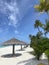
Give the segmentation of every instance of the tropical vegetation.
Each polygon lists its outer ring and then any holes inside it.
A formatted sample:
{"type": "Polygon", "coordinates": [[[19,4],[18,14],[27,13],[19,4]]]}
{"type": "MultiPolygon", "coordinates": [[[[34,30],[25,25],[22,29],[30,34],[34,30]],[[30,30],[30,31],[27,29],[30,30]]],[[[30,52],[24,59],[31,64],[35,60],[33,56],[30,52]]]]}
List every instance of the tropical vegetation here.
{"type": "MultiPolygon", "coordinates": [[[[49,65],[49,38],[46,36],[48,32],[49,33],[49,20],[45,20],[45,24],[42,23],[42,24],[40,20],[37,20],[35,22],[34,27],[39,30],[38,31],[36,35],[29,35],[31,41],[30,41],[30,47],[32,47],[34,49],[34,52],[33,53],[36,56],[37,60],[40,60],[40,57],[42,55],[42,53],[45,53],[48,59],[48,65],[49,65]],[[41,28],[43,31],[41,31],[41,28]],[[44,32],[43,32],[44,31],[44,32]]],[[[35,9],[36,9],[36,11],[38,11],[39,13],[41,12],[43,13],[46,12],[47,14],[49,14],[49,0],[39,0],[41,2],[37,5],[34,6],[35,9]]]]}

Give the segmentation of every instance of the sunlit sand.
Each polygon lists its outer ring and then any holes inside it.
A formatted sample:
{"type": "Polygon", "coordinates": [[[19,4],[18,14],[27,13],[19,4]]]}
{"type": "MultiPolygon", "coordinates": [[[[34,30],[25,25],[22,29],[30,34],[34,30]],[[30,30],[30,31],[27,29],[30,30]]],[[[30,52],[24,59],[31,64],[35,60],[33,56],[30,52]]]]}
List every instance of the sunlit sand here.
{"type": "Polygon", "coordinates": [[[43,63],[47,65],[47,59],[44,58],[44,54],[43,57],[43,59],[39,61],[36,59],[34,55],[30,54],[31,51],[33,51],[33,49],[29,47],[25,48],[24,47],[23,45],[23,49],[22,51],[20,46],[15,46],[15,56],[12,56],[12,46],[8,46],[6,47],[0,48],[0,65],[38,65],[38,63],[43,63]]]}

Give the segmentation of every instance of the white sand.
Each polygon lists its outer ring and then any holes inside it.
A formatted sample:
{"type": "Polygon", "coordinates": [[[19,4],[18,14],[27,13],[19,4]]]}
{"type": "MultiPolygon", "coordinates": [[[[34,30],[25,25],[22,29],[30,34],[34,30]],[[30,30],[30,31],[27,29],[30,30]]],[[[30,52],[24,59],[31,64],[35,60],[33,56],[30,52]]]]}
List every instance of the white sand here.
{"type": "Polygon", "coordinates": [[[15,46],[15,53],[18,54],[22,54],[20,55],[15,57],[11,57],[7,54],[12,54],[12,46],[7,46],[9,47],[0,48],[0,65],[37,65],[39,63],[43,63],[47,65],[47,60],[42,59],[41,61],[37,61],[35,58],[35,56],[30,54],[29,51],[30,53],[33,49],[29,47],[26,48],[22,51],[20,51],[21,46],[20,48],[20,46],[15,46]],[[8,55],[8,56],[7,57],[7,55],[8,55]]]}

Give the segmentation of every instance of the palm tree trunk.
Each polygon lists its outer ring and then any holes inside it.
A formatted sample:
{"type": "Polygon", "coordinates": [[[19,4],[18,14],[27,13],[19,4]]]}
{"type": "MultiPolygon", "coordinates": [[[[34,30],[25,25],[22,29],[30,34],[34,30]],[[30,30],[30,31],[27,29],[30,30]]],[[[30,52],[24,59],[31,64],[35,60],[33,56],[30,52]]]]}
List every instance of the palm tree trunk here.
{"type": "Polygon", "coordinates": [[[15,45],[13,43],[13,56],[15,54],[14,49],[15,51],[15,45]]]}
{"type": "Polygon", "coordinates": [[[46,38],[46,34],[44,30],[44,33],[43,33],[46,38]]]}
{"type": "Polygon", "coordinates": [[[39,26],[38,28],[39,33],[40,31],[39,26]]]}

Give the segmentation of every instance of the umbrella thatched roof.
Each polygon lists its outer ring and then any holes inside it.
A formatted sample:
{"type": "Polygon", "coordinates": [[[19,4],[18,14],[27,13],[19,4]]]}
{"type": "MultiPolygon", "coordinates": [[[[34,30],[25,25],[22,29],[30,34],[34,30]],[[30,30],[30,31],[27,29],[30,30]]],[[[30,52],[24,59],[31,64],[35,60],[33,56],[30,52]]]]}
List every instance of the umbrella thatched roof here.
{"type": "Polygon", "coordinates": [[[19,45],[24,45],[28,44],[15,38],[13,38],[9,40],[4,42],[3,44],[4,46],[7,45],[14,45],[12,44],[19,45]]]}

